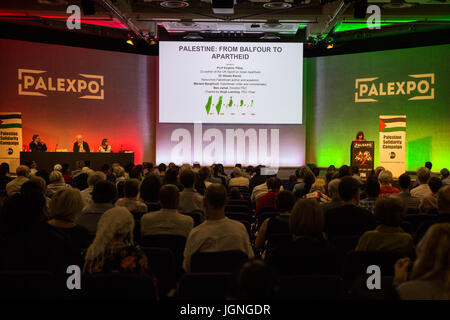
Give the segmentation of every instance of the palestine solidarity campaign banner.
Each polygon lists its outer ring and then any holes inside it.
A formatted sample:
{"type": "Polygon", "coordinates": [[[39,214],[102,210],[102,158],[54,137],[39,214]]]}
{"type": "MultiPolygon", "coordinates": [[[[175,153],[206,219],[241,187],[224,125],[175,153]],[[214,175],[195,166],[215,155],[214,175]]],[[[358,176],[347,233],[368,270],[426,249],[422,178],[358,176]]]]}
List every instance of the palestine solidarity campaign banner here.
{"type": "Polygon", "coordinates": [[[406,136],[406,115],[394,115],[390,116],[384,115],[380,115],[379,120],[379,165],[392,172],[394,177],[398,177],[405,172],[405,158],[406,136]]]}
{"type": "Polygon", "coordinates": [[[20,152],[22,148],[22,117],[21,113],[15,112],[0,112],[0,162],[5,162],[9,164],[11,173],[12,171],[13,173],[20,164],[20,152]]]}

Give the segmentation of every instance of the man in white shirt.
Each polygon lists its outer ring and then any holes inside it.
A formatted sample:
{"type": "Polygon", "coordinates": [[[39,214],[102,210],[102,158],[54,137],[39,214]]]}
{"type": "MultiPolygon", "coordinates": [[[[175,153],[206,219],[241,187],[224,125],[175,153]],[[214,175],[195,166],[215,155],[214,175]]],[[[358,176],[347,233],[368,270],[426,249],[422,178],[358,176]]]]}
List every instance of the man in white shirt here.
{"type": "Polygon", "coordinates": [[[249,187],[249,182],[250,182],[248,178],[242,176],[242,172],[240,168],[236,167],[235,167],[233,171],[233,178],[229,180],[229,182],[228,186],[231,187],[236,186],[240,186],[249,187]]]}
{"type": "Polygon", "coordinates": [[[417,172],[417,177],[419,184],[420,185],[416,187],[411,190],[411,196],[418,198],[421,200],[425,197],[432,194],[432,192],[428,184],[431,174],[429,169],[425,167],[421,167],[417,172]]]}
{"type": "Polygon", "coordinates": [[[197,252],[217,252],[233,250],[238,250],[244,252],[250,258],[254,258],[254,253],[252,249],[247,231],[244,225],[238,221],[229,219],[225,215],[225,206],[227,198],[227,193],[224,185],[212,184],[206,190],[204,200],[204,206],[208,220],[193,229],[190,233],[187,240],[184,253],[183,267],[186,272],[190,272],[191,256],[197,252]]]}
{"type": "Polygon", "coordinates": [[[8,197],[10,197],[16,193],[19,193],[22,185],[29,180],[30,173],[30,169],[27,166],[23,165],[19,165],[16,170],[17,178],[9,182],[6,186],[6,192],[8,197]]]}
{"type": "Polygon", "coordinates": [[[161,187],[159,194],[160,205],[162,209],[160,211],[145,213],[141,219],[141,236],[162,234],[167,235],[178,235],[186,237],[188,236],[193,227],[193,219],[189,216],[181,214],[177,211],[179,200],[179,192],[177,186],[170,184],[168,184],[161,187]]]}
{"type": "Polygon", "coordinates": [[[190,213],[194,211],[199,211],[204,212],[203,203],[203,196],[195,190],[194,185],[195,180],[195,176],[194,172],[190,169],[184,169],[180,175],[180,181],[184,188],[180,194],[180,198],[178,208],[181,212],[186,213],[190,213]]]}

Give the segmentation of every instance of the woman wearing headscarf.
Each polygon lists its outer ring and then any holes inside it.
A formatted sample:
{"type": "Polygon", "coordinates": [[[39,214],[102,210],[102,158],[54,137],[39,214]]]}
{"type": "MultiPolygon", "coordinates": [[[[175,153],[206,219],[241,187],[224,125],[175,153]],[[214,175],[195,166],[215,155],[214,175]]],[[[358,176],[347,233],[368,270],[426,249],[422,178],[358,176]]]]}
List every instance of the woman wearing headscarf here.
{"type": "Polygon", "coordinates": [[[99,220],[95,239],[88,249],[85,258],[84,273],[125,273],[152,274],[146,256],[139,246],[135,246],[133,242],[134,218],[127,208],[123,207],[115,207],[106,211],[99,220]]]}

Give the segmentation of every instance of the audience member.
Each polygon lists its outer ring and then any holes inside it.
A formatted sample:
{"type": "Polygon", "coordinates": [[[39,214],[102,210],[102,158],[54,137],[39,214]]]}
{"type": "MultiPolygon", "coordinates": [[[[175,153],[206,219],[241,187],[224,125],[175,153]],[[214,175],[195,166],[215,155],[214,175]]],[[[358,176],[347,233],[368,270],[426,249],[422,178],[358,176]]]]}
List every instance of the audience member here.
{"type": "Polygon", "coordinates": [[[144,214],[141,219],[141,232],[142,236],[163,234],[164,235],[178,235],[186,237],[188,236],[193,227],[193,219],[189,216],[180,214],[177,209],[178,208],[180,195],[178,189],[175,185],[168,184],[163,186],[159,192],[159,201],[161,206],[161,210],[144,214]]]}
{"type": "Polygon", "coordinates": [[[340,197],[343,202],[343,206],[328,210],[327,214],[325,216],[325,229],[328,239],[332,240],[336,237],[341,236],[360,236],[366,231],[375,229],[376,225],[375,217],[368,211],[358,207],[360,196],[360,186],[358,181],[351,177],[345,177],[341,179],[338,188],[340,197]]]}
{"type": "Polygon", "coordinates": [[[132,179],[125,181],[124,188],[124,197],[117,200],[115,204],[118,206],[126,207],[131,213],[136,214],[140,216],[148,211],[147,205],[142,201],[138,199],[139,187],[139,180],[132,178],[132,179]]]}
{"type": "Polygon", "coordinates": [[[89,187],[81,191],[81,196],[83,201],[84,207],[90,205],[92,202],[92,194],[95,184],[101,181],[105,181],[106,177],[105,173],[100,171],[97,171],[88,176],[87,182],[89,187]]]}
{"type": "Polygon", "coordinates": [[[14,179],[9,176],[9,165],[6,163],[2,163],[0,166],[0,199],[5,197],[7,196],[6,189],[6,185],[14,179]]]}
{"type": "Polygon", "coordinates": [[[197,252],[214,252],[234,250],[239,250],[247,254],[248,258],[253,258],[254,254],[252,249],[247,231],[244,225],[238,221],[232,220],[225,217],[225,208],[227,197],[226,189],[223,185],[213,184],[208,187],[205,193],[204,202],[204,206],[208,220],[191,230],[187,240],[184,253],[183,267],[186,272],[190,272],[191,256],[197,252]]]}
{"type": "Polygon", "coordinates": [[[428,184],[431,175],[429,169],[425,167],[421,167],[417,172],[417,180],[419,184],[419,185],[411,190],[411,195],[420,199],[421,200],[426,196],[433,194],[428,184]]]}
{"type": "Polygon", "coordinates": [[[428,195],[422,198],[419,207],[420,212],[425,213],[436,213],[437,211],[437,193],[442,186],[442,184],[441,179],[436,176],[432,176],[429,180],[428,184],[432,193],[431,195],[428,195]]]}
{"type": "Polygon", "coordinates": [[[293,190],[294,195],[298,198],[300,198],[309,193],[310,189],[312,185],[315,181],[315,177],[313,173],[310,168],[306,166],[302,166],[295,171],[295,174],[297,178],[297,182],[294,187],[293,190]]]}
{"type": "Polygon", "coordinates": [[[63,163],[61,168],[61,172],[63,176],[64,180],[67,184],[72,185],[73,183],[73,178],[72,178],[70,170],[69,165],[68,163],[63,163]]]}
{"type": "Polygon", "coordinates": [[[281,191],[276,195],[275,206],[281,214],[278,216],[272,217],[264,221],[259,229],[255,242],[256,249],[264,249],[266,242],[272,234],[276,234],[289,233],[289,220],[291,213],[291,211],[295,203],[296,199],[294,195],[291,191],[281,191]]]}
{"type": "Polygon", "coordinates": [[[321,208],[324,215],[328,212],[328,210],[342,206],[343,204],[342,200],[340,198],[338,187],[339,187],[340,179],[332,179],[328,184],[328,195],[331,197],[331,201],[321,203],[321,208]]]}
{"type": "Polygon", "coordinates": [[[299,275],[322,274],[335,274],[339,271],[336,252],[323,237],[324,217],[318,202],[310,199],[301,199],[297,201],[292,210],[289,223],[292,239],[291,243],[278,246],[268,254],[267,259],[278,271],[282,275],[299,275]]]}
{"type": "Polygon", "coordinates": [[[440,171],[442,177],[442,181],[441,179],[443,185],[450,185],[450,173],[448,169],[446,168],[445,168],[440,171]]]}
{"type": "Polygon", "coordinates": [[[266,180],[266,176],[265,176],[261,174],[261,169],[264,167],[260,165],[255,168],[255,175],[250,179],[249,188],[249,192],[252,193],[254,188],[262,184],[265,184],[266,180]]]}
{"type": "Polygon", "coordinates": [[[183,186],[180,182],[178,178],[178,171],[177,167],[173,166],[174,167],[169,167],[164,176],[163,182],[163,186],[165,184],[171,184],[176,185],[179,189],[181,191],[183,190],[183,186]]]}
{"type": "Polygon", "coordinates": [[[422,239],[417,246],[416,251],[416,259],[413,264],[409,258],[399,259],[395,265],[395,277],[394,282],[397,286],[397,290],[402,300],[450,300],[450,223],[438,223],[429,228],[422,239]],[[408,282],[408,269],[412,263],[412,270],[408,282]]]}
{"type": "Polygon", "coordinates": [[[406,215],[404,203],[399,198],[379,198],[376,202],[374,215],[378,219],[379,224],[375,230],[365,232],[360,238],[355,251],[387,251],[412,256],[414,249],[413,239],[411,235],[405,232],[400,226],[406,215]]]}
{"type": "Polygon", "coordinates": [[[372,214],[374,213],[375,203],[378,198],[380,194],[380,184],[377,179],[373,178],[375,177],[371,177],[367,179],[366,186],[366,191],[367,197],[364,199],[360,200],[359,207],[371,212],[372,214]]]}
{"type": "Polygon", "coordinates": [[[183,186],[183,190],[179,196],[179,204],[178,208],[181,212],[186,213],[190,213],[194,211],[199,211],[204,212],[203,203],[203,198],[194,188],[195,176],[194,172],[190,169],[186,169],[181,172],[180,177],[180,181],[183,186]]]}
{"type": "Polygon", "coordinates": [[[231,187],[235,186],[239,186],[248,187],[250,182],[249,179],[243,176],[242,173],[241,169],[237,167],[236,166],[233,170],[233,178],[229,180],[228,186],[231,187]]]}
{"type": "Polygon", "coordinates": [[[236,298],[240,300],[267,299],[271,299],[276,298],[279,287],[279,278],[274,269],[261,260],[254,259],[244,263],[238,271],[236,277],[236,285],[237,289],[236,298]]]}
{"type": "Polygon", "coordinates": [[[98,223],[98,229],[93,242],[88,249],[85,258],[84,272],[89,274],[100,273],[122,273],[151,274],[151,272],[147,258],[144,252],[137,246],[133,244],[134,219],[129,210],[124,207],[114,207],[104,212],[98,223]]]}
{"type": "Polygon", "coordinates": [[[30,170],[27,166],[23,165],[21,165],[17,167],[16,172],[17,177],[8,183],[6,185],[6,192],[8,197],[10,197],[15,194],[20,192],[20,190],[23,184],[29,180],[30,170]]]}
{"type": "Polygon", "coordinates": [[[385,170],[381,171],[378,177],[381,186],[380,187],[380,197],[384,197],[389,196],[392,194],[396,194],[400,193],[400,190],[392,186],[393,178],[392,172],[388,170],[385,170]]]}
{"type": "Polygon", "coordinates": [[[50,173],[49,178],[50,183],[47,186],[46,195],[50,198],[59,190],[63,190],[71,187],[69,186],[71,185],[66,184],[62,174],[60,171],[55,170],[50,173]]]}
{"type": "Polygon", "coordinates": [[[438,214],[436,219],[430,219],[423,222],[418,228],[414,236],[415,243],[417,243],[421,240],[423,236],[430,226],[436,223],[450,223],[450,186],[446,185],[439,190],[437,194],[437,210],[438,214]]]}
{"type": "Polygon", "coordinates": [[[149,174],[149,175],[145,177],[140,186],[140,196],[142,201],[147,205],[148,211],[156,211],[160,209],[159,198],[159,193],[161,185],[160,179],[157,175],[153,174],[149,174]]]}
{"type": "Polygon", "coordinates": [[[276,177],[272,177],[267,180],[266,185],[267,183],[268,192],[260,196],[256,203],[255,216],[259,215],[261,208],[266,207],[275,207],[275,203],[276,197],[280,190],[281,184],[281,180],[276,177]]]}
{"type": "Polygon", "coordinates": [[[304,198],[317,200],[320,203],[325,203],[330,201],[331,199],[326,195],[325,190],[325,185],[320,182],[315,182],[311,187],[308,194],[306,194],[304,198]]]}
{"type": "Polygon", "coordinates": [[[91,235],[96,233],[97,229],[97,224],[99,220],[105,211],[114,207],[114,203],[117,198],[117,190],[114,184],[108,181],[100,181],[94,185],[92,195],[92,199],[93,203],[85,207],[81,215],[76,221],[79,226],[83,227],[88,230],[91,235]]]}
{"type": "Polygon", "coordinates": [[[418,212],[420,200],[417,198],[411,195],[410,191],[409,193],[409,189],[411,186],[411,179],[409,175],[405,173],[401,175],[400,175],[399,179],[400,193],[392,195],[392,197],[396,197],[402,200],[405,204],[407,211],[411,213],[416,213],[418,212]]]}

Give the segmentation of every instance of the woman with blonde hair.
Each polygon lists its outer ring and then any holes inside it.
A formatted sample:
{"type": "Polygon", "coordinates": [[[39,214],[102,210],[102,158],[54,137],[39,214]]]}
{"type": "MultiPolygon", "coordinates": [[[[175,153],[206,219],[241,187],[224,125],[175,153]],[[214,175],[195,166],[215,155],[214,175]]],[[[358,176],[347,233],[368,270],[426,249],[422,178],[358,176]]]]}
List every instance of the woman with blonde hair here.
{"type": "Polygon", "coordinates": [[[412,262],[409,258],[403,258],[398,260],[395,265],[395,276],[394,283],[401,299],[406,300],[450,300],[450,223],[439,223],[431,226],[417,246],[416,251],[417,257],[413,265],[409,281],[407,281],[408,275],[408,269],[412,262]]]}
{"type": "Polygon", "coordinates": [[[55,170],[50,173],[49,178],[49,182],[50,182],[47,186],[46,197],[47,195],[50,199],[58,190],[64,189],[71,188],[70,185],[66,184],[63,176],[61,172],[59,171],[55,170]]]}
{"type": "Polygon", "coordinates": [[[141,250],[139,246],[135,246],[133,242],[134,218],[128,209],[124,207],[114,207],[104,212],[99,221],[95,238],[93,242],[88,249],[85,258],[84,273],[126,273],[149,274],[151,273],[145,253],[141,250]]]}

